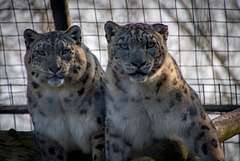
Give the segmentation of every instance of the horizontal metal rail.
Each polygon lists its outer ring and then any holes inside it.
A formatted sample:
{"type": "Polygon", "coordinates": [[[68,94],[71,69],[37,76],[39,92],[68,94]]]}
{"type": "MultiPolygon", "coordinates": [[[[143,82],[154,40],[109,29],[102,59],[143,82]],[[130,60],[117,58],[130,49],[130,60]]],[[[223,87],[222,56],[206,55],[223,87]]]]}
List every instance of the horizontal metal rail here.
{"type": "MultiPolygon", "coordinates": [[[[27,105],[16,105],[12,106],[11,105],[7,106],[0,106],[0,114],[28,114],[28,109],[27,105]]],[[[240,108],[240,105],[203,105],[203,108],[208,112],[229,112],[238,108],[240,108]]]]}

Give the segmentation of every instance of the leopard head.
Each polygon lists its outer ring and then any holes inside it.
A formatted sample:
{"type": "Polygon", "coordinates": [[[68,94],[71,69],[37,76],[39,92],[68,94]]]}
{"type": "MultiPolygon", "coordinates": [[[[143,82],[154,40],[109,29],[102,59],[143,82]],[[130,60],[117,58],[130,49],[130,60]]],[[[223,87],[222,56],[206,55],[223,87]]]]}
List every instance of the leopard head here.
{"type": "Polygon", "coordinates": [[[58,87],[62,85],[67,81],[76,81],[80,79],[83,74],[87,64],[85,55],[81,47],[81,31],[78,26],[74,26],[64,32],[62,31],[54,31],[42,34],[40,34],[35,31],[30,29],[25,29],[24,34],[25,42],[27,50],[25,56],[25,65],[28,73],[28,77],[30,77],[36,82],[42,84],[49,85],[53,87],[58,87]]]}
{"type": "Polygon", "coordinates": [[[130,80],[134,82],[144,82],[148,80],[161,66],[164,60],[165,56],[167,52],[167,48],[168,26],[161,24],[142,24],[144,23],[129,24],[122,26],[110,21],[108,21],[104,26],[106,34],[106,37],[108,44],[109,61],[122,67],[124,72],[128,75],[130,80]]]}

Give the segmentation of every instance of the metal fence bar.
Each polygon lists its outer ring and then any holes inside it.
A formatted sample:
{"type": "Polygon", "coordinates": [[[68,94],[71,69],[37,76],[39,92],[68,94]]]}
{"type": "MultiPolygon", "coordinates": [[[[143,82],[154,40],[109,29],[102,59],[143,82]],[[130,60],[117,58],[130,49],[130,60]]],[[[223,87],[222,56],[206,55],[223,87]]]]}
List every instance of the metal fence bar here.
{"type": "Polygon", "coordinates": [[[63,31],[68,29],[71,25],[71,22],[69,9],[68,4],[68,0],[51,0],[50,3],[51,1],[51,6],[53,14],[55,27],[56,30],[63,30],[63,31]]]}
{"type": "MultiPolygon", "coordinates": [[[[27,105],[16,105],[12,106],[8,105],[10,106],[0,106],[0,114],[28,114],[28,109],[27,105]]],[[[240,108],[240,105],[203,105],[203,109],[204,107],[205,111],[210,112],[229,112],[236,109],[240,108]]]]}

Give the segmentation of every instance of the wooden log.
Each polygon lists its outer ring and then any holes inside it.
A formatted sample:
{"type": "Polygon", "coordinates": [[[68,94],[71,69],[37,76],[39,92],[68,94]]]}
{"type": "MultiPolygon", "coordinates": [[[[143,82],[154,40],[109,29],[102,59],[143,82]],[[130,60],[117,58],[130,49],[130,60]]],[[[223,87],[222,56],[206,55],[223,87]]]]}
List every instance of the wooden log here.
{"type": "MultiPolygon", "coordinates": [[[[30,131],[31,132],[16,132],[13,128],[8,131],[0,131],[0,161],[42,161],[41,155],[38,144],[35,137],[34,132],[30,131]]],[[[165,160],[192,161],[197,161],[198,159],[194,154],[190,152],[186,146],[180,142],[175,140],[162,140],[157,143],[138,152],[131,152],[130,158],[134,161],[161,161],[165,160]]],[[[220,141],[222,142],[231,137],[240,133],[240,109],[238,109],[218,117],[213,120],[214,125],[215,125],[219,134],[220,141]]]]}
{"type": "MultiPolygon", "coordinates": [[[[131,158],[136,158],[131,160],[133,161],[155,161],[174,160],[195,161],[199,161],[199,158],[197,157],[191,152],[189,150],[185,145],[178,141],[174,140],[161,140],[156,144],[152,146],[148,147],[143,150],[139,152],[133,152],[131,158]]],[[[238,134],[240,134],[240,108],[239,108],[235,110],[227,113],[216,118],[212,120],[218,132],[220,142],[222,142],[238,134]]]]}
{"type": "Polygon", "coordinates": [[[227,114],[220,116],[214,119],[213,118],[213,123],[215,126],[218,132],[220,142],[222,142],[228,139],[237,134],[240,134],[240,108],[239,108],[235,110],[227,113],[227,114]]]}
{"type": "Polygon", "coordinates": [[[42,161],[41,153],[36,139],[34,133],[35,132],[17,132],[13,129],[8,130],[10,131],[0,131],[0,160],[3,161],[30,161],[28,160],[37,161],[42,161]]]}

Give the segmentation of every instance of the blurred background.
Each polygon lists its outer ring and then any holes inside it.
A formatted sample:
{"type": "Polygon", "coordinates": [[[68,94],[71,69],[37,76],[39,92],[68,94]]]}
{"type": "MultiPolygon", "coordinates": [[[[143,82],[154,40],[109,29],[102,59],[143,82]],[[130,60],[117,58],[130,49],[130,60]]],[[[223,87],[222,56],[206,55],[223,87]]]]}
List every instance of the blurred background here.
{"type": "MultiPolygon", "coordinates": [[[[238,107],[240,100],[240,0],[167,0],[169,1],[160,0],[68,0],[70,14],[72,25],[79,25],[82,30],[83,41],[98,58],[105,70],[107,63],[107,55],[106,48],[107,44],[103,27],[105,22],[111,20],[120,24],[140,22],[147,23],[162,23],[168,26],[169,30],[168,47],[170,53],[179,65],[182,72],[183,76],[193,89],[198,93],[205,108],[212,119],[238,107]]],[[[24,30],[28,28],[33,29],[40,33],[51,31],[55,30],[50,1],[46,0],[39,1],[35,0],[0,0],[0,130],[6,130],[13,128],[19,131],[29,131],[33,130],[31,119],[27,113],[26,86],[26,72],[23,59],[25,52],[25,47],[23,35],[24,30]]],[[[240,149],[240,137],[237,135],[223,143],[224,151],[228,161],[239,161],[240,149]]]]}

